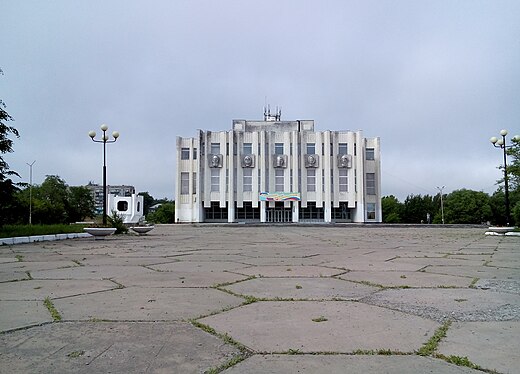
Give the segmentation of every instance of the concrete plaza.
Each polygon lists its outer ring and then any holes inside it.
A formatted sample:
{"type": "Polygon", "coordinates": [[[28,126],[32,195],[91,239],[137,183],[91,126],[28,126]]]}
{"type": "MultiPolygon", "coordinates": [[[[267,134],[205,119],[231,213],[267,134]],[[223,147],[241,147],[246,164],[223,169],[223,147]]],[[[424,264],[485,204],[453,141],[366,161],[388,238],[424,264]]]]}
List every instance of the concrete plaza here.
{"type": "Polygon", "coordinates": [[[258,373],[444,373],[520,372],[520,237],[484,236],[485,228],[423,226],[403,227],[342,225],[328,226],[166,225],[157,227],[146,236],[113,236],[101,241],[91,238],[0,246],[0,372],[19,373],[258,373]]]}

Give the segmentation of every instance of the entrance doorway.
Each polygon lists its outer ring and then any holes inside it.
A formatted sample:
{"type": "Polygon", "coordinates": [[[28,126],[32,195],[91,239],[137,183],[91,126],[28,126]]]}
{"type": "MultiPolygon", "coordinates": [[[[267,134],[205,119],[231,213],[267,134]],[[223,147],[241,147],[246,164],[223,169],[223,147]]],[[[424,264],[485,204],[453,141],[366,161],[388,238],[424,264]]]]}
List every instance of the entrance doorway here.
{"type": "Polygon", "coordinates": [[[266,222],[273,223],[288,223],[292,222],[292,208],[285,208],[283,202],[276,202],[276,206],[273,208],[267,208],[266,213],[266,222]]]}

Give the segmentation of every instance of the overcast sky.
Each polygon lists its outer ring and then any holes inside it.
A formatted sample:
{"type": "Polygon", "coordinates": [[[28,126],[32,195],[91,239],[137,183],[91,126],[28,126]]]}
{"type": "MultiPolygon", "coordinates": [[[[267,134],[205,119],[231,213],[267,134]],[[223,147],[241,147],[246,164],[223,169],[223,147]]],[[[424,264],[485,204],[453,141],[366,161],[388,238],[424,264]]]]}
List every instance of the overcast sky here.
{"type": "Polygon", "coordinates": [[[134,185],[138,191],[147,191],[156,198],[175,197],[175,136],[194,137],[197,129],[217,131],[230,130],[233,119],[262,119],[264,101],[282,107],[282,120],[314,119],[316,130],[363,130],[366,137],[381,137],[382,154],[382,193],[403,199],[409,194],[436,194],[436,186],[446,186],[445,193],[463,187],[492,193],[500,176],[501,153],[488,141],[504,127],[513,135],[520,133],[520,1],[481,1],[364,1],[282,1],[207,0],[163,1],[35,1],[3,0],[1,4],[0,41],[0,96],[21,135],[5,160],[29,182],[29,163],[33,162],[33,183],[41,184],[46,175],[58,175],[70,185],[102,183],[102,144],[94,144],[87,135],[104,123],[121,134],[117,143],[108,146],[108,183],[134,185]]]}

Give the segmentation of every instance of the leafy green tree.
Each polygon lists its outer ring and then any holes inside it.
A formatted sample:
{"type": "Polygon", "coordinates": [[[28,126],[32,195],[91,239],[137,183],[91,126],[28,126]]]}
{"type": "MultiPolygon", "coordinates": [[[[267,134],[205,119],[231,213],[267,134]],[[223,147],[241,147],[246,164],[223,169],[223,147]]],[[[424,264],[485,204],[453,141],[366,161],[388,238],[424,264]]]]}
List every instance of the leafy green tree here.
{"type": "Polygon", "coordinates": [[[149,211],[149,208],[154,205],[155,200],[147,191],[145,192],[139,192],[138,195],[143,196],[143,203],[144,207],[143,208],[143,212],[145,216],[148,215],[149,211]]]}
{"type": "Polygon", "coordinates": [[[511,190],[515,190],[520,189],[520,141],[513,139],[511,141],[511,147],[507,149],[507,153],[509,157],[510,163],[507,168],[510,186],[511,190]]]}
{"type": "Polygon", "coordinates": [[[82,221],[86,218],[94,215],[95,206],[94,201],[89,189],[85,187],[81,186],[75,186],[69,187],[67,199],[68,199],[68,211],[67,213],[68,221],[72,223],[82,221]]]}
{"type": "Polygon", "coordinates": [[[383,196],[381,201],[382,207],[382,216],[383,222],[388,223],[402,223],[402,214],[404,206],[399,201],[393,194],[389,196],[383,196]]]}
{"type": "Polygon", "coordinates": [[[434,215],[437,210],[433,202],[433,198],[429,195],[422,196],[420,195],[412,195],[407,196],[407,197],[404,203],[403,214],[403,222],[410,223],[422,223],[427,221],[428,213],[430,216],[430,221],[432,220],[434,215]]]}
{"type": "Polygon", "coordinates": [[[512,217],[515,223],[515,225],[520,226],[520,201],[518,201],[514,206],[512,210],[512,217]]]}
{"type": "MultiPolygon", "coordinates": [[[[8,136],[13,136],[19,139],[19,133],[16,128],[7,125],[7,122],[14,120],[5,110],[6,107],[4,102],[0,98],[0,227],[4,224],[9,222],[13,219],[12,214],[13,209],[16,209],[17,205],[14,195],[18,190],[18,186],[12,181],[11,177],[15,176],[19,177],[19,174],[11,170],[8,164],[4,159],[3,154],[13,152],[13,140],[8,136]]],[[[0,74],[3,74],[2,70],[0,68],[0,74]]]]}
{"type": "Polygon", "coordinates": [[[479,224],[491,220],[492,216],[492,212],[490,204],[490,199],[489,195],[483,192],[464,189],[460,189],[448,194],[445,201],[445,215],[446,223],[465,224],[479,224]]]}
{"type": "Polygon", "coordinates": [[[33,188],[33,222],[43,224],[50,224],[65,223],[69,222],[68,211],[69,211],[68,192],[68,187],[65,182],[58,176],[48,175],[41,185],[33,188]]]}
{"type": "Polygon", "coordinates": [[[151,213],[146,217],[148,221],[156,223],[175,223],[175,202],[168,202],[161,205],[155,212],[151,213]]]}

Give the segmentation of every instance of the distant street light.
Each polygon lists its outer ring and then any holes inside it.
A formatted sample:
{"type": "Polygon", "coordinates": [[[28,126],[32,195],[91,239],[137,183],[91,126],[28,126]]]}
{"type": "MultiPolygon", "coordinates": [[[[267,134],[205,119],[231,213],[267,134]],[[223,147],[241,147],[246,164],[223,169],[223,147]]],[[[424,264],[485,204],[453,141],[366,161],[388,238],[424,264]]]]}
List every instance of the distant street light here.
{"type": "MultiPolygon", "coordinates": [[[[490,140],[494,147],[503,149],[504,167],[504,176],[505,196],[506,218],[506,226],[510,226],[510,214],[509,191],[508,185],[507,164],[507,154],[506,150],[513,145],[506,145],[506,136],[508,133],[508,131],[504,129],[500,131],[501,139],[495,137],[491,137],[490,140]]],[[[520,141],[520,136],[518,134],[512,138],[516,141],[520,141]]]]}
{"type": "Polygon", "coordinates": [[[31,163],[26,163],[30,168],[30,202],[29,219],[29,225],[32,225],[32,183],[32,168],[36,160],[35,160],[31,163]]]}
{"type": "Polygon", "coordinates": [[[103,133],[101,140],[94,139],[96,135],[96,131],[90,131],[88,135],[94,142],[103,143],[103,225],[106,225],[107,221],[107,194],[106,171],[106,143],[115,143],[120,135],[119,132],[115,131],[112,134],[114,140],[109,140],[109,136],[105,134],[108,129],[108,125],[104,124],[100,127],[103,133]]]}
{"type": "Polygon", "coordinates": [[[441,210],[442,224],[444,224],[444,217],[443,200],[443,189],[445,188],[444,184],[442,187],[436,187],[440,192],[441,206],[441,210]]]}

